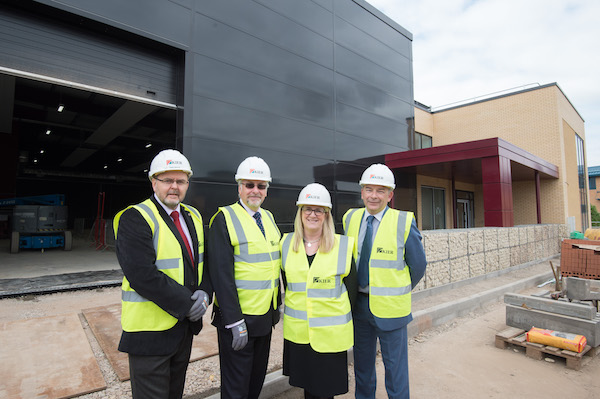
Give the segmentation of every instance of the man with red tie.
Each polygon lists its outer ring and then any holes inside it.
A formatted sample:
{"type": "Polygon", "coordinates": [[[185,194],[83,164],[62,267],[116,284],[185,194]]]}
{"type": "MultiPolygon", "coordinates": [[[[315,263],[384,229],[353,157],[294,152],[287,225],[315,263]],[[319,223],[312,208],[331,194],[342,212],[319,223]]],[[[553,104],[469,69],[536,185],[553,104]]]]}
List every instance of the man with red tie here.
{"type": "Polygon", "coordinates": [[[122,289],[122,313],[121,320],[123,331],[118,350],[128,353],[132,394],[133,398],[181,398],[191,351],[193,335],[197,335],[202,327],[202,318],[209,304],[212,291],[204,264],[204,241],[202,217],[197,209],[183,203],[192,173],[189,160],[177,150],[163,150],[153,160],[148,174],[154,193],[150,198],[136,205],[131,206],[120,212],[114,218],[117,257],[124,274],[122,289]]]}

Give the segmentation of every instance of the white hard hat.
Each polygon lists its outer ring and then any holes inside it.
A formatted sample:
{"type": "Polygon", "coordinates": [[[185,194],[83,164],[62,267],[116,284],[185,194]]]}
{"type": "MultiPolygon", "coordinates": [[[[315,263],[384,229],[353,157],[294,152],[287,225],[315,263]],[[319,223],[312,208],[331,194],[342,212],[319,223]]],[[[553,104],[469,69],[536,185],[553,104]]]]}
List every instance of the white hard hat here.
{"type": "Polygon", "coordinates": [[[156,175],[166,172],[173,171],[181,171],[186,173],[190,178],[193,174],[188,159],[182,154],[178,150],[168,149],[160,152],[155,156],[151,163],[148,175],[150,181],[156,175]]]}
{"type": "Polygon", "coordinates": [[[332,209],[331,199],[330,195],[327,189],[322,185],[318,183],[311,183],[304,187],[301,191],[298,198],[296,205],[300,206],[303,205],[310,205],[321,206],[326,207],[332,209]]]}
{"type": "Polygon", "coordinates": [[[257,180],[270,182],[272,181],[271,177],[270,168],[263,159],[258,157],[253,156],[247,158],[239,164],[235,178],[235,180],[239,182],[241,180],[257,180]]]}
{"type": "Polygon", "coordinates": [[[395,181],[394,176],[392,172],[386,165],[380,164],[373,164],[364,171],[362,175],[361,179],[359,183],[361,186],[369,184],[375,185],[379,185],[395,189],[395,181]]]}

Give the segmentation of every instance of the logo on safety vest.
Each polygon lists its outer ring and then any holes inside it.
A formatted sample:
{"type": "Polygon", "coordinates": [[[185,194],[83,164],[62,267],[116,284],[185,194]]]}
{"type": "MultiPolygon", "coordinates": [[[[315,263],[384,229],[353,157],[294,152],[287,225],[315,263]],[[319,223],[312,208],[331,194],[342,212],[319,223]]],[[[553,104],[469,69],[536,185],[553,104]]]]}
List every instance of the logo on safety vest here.
{"type": "Polygon", "coordinates": [[[381,247],[378,247],[376,251],[379,254],[384,254],[393,255],[394,253],[394,251],[392,250],[387,250],[381,247]]]}
{"type": "Polygon", "coordinates": [[[313,277],[313,283],[316,284],[330,284],[334,281],[333,280],[332,278],[327,278],[313,277]]]}
{"type": "Polygon", "coordinates": [[[278,246],[279,244],[278,242],[271,240],[270,242],[272,246],[278,246]]]}

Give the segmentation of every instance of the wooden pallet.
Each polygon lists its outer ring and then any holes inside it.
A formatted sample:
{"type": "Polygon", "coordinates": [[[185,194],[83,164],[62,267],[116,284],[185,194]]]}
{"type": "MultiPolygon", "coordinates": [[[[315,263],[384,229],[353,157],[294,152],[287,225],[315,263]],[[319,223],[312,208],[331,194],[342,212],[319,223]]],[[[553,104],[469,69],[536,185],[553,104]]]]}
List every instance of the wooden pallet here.
{"type": "Polygon", "coordinates": [[[600,347],[593,348],[587,345],[583,351],[579,353],[550,346],[535,343],[527,342],[526,337],[526,331],[518,328],[510,327],[495,335],[495,345],[497,348],[504,349],[509,345],[523,346],[526,350],[526,356],[530,357],[537,360],[542,360],[545,353],[566,359],[566,367],[572,369],[577,370],[581,369],[583,355],[587,355],[594,356],[600,353],[600,347]]]}

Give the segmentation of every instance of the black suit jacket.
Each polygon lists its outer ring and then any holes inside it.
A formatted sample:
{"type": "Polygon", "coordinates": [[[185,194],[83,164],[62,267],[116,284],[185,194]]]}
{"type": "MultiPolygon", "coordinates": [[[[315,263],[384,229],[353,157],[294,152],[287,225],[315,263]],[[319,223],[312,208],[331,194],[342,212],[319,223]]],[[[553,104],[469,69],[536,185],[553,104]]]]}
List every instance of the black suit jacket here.
{"type": "MultiPolygon", "coordinates": [[[[219,306],[213,305],[213,325],[218,328],[223,328],[240,320],[245,320],[249,336],[263,336],[269,334],[272,328],[279,320],[279,310],[271,307],[269,311],[263,315],[252,315],[242,314],[235,282],[234,271],[234,258],[233,249],[223,213],[219,212],[214,218],[208,233],[207,242],[207,261],[212,283],[219,306]]],[[[281,290],[278,290],[277,306],[281,305],[281,290]]]]}
{"type": "MultiPolygon", "coordinates": [[[[123,332],[119,346],[120,351],[138,355],[163,355],[171,353],[176,349],[188,328],[195,334],[199,333],[202,327],[202,320],[192,323],[186,317],[193,303],[190,295],[199,288],[212,297],[212,291],[206,265],[203,270],[202,282],[198,284],[197,275],[182,238],[171,218],[152,195],[151,199],[159,211],[160,215],[178,239],[184,255],[184,285],[181,285],[157,269],[155,264],[156,256],[152,241],[152,233],[150,227],[140,213],[134,208],[129,209],[122,214],[119,224],[116,245],[116,254],[124,274],[131,286],[137,293],[156,304],[178,320],[175,326],[166,331],[156,332],[152,331],[142,332],[123,332]]],[[[194,258],[198,260],[198,235],[190,215],[182,206],[181,214],[185,221],[193,242],[194,258]]]]}

